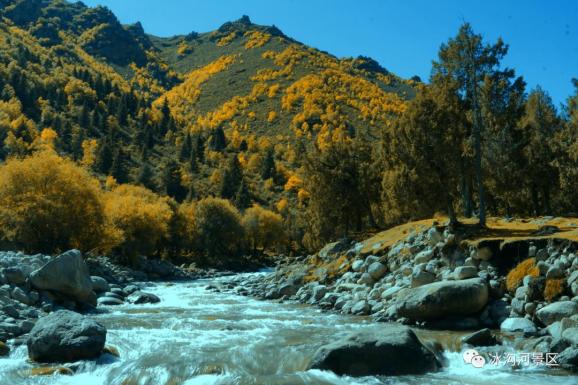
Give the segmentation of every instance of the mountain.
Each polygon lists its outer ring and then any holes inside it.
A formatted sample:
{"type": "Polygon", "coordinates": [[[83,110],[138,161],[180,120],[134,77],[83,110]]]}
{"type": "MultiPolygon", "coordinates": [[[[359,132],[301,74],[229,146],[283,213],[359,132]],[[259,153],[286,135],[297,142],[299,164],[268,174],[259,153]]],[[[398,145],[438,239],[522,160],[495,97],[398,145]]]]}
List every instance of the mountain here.
{"type": "Polygon", "coordinates": [[[141,24],[122,25],[111,11],[103,7],[90,8],[80,2],[72,3],[60,0],[0,0],[0,159],[12,155],[24,155],[35,149],[47,128],[55,132],[57,150],[90,167],[101,177],[112,175],[118,182],[140,184],[179,200],[221,194],[236,157],[242,172],[241,183],[248,197],[243,205],[255,202],[271,207],[284,198],[291,206],[296,206],[299,175],[305,157],[314,149],[321,151],[331,142],[359,136],[376,143],[382,129],[405,108],[406,101],[414,96],[418,83],[395,76],[371,58],[363,57],[341,59],[293,40],[275,27],[254,25],[247,16],[224,24],[215,31],[160,38],[146,33],[141,24]]]}

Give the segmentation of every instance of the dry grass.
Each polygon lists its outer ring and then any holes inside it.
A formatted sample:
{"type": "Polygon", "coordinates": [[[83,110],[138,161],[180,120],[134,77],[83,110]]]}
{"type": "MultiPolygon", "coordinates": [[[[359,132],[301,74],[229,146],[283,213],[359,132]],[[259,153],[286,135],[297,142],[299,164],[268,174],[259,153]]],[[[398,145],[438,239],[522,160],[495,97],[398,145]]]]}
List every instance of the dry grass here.
{"type": "MultiPolygon", "coordinates": [[[[477,227],[477,218],[460,218],[460,226],[459,230],[466,245],[477,246],[480,242],[492,240],[502,241],[503,244],[511,242],[535,239],[546,239],[550,238],[559,239],[564,239],[578,242],[578,218],[568,218],[558,217],[550,219],[542,218],[521,218],[509,220],[503,218],[489,217],[486,228],[477,227]],[[556,226],[561,231],[548,235],[535,235],[543,226],[556,226]]],[[[442,224],[448,222],[445,216],[411,222],[397,226],[376,234],[363,242],[362,254],[379,254],[384,252],[390,247],[413,232],[423,231],[437,222],[442,224]]]]}
{"type": "Polygon", "coordinates": [[[528,275],[535,277],[539,276],[539,270],[536,265],[536,261],[535,258],[529,258],[519,263],[514,269],[512,269],[508,274],[506,280],[507,289],[511,292],[514,292],[521,284],[524,277],[528,275]]]}
{"type": "Polygon", "coordinates": [[[547,279],[544,290],[544,299],[549,302],[557,298],[564,292],[565,288],[565,281],[564,277],[559,279],[547,279]]]}

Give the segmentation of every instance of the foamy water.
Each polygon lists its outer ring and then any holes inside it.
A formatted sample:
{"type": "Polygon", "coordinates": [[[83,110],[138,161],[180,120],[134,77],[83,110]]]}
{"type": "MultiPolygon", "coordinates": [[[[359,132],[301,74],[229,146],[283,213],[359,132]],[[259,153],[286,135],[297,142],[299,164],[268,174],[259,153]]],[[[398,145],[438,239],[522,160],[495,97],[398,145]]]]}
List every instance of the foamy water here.
{"type": "Polygon", "coordinates": [[[569,385],[577,383],[577,379],[559,370],[543,368],[527,368],[516,370],[506,366],[490,366],[478,369],[464,363],[461,352],[447,352],[448,366],[439,372],[420,376],[350,378],[337,376],[329,372],[306,369],[317,348],[350,332],[364,328],[381,329],[388,325],[375,324],[361,317],[352,317],[323,313],[317,309],[297,304],[267,302],[230,294],[214,293],[204,288],[216,281],[205,280],[192,283],[160,284],[145,289],[161,297],[161,303],[152,305],[125,305],[107,308],[110,312],[94,316],[108,328],[107,343],[119,349],[121,359],[113,359],[109,356],[97,362],[84,362],[74,376],[31,377],[28,370],[33,366],[26,361],[26,346],[14,348],[9,358],[0,359],[0,385],[38,384],[125,385],[289,385],[312,384],[318,385],[373,384],[443,385],[456,384],[569,385]]]}

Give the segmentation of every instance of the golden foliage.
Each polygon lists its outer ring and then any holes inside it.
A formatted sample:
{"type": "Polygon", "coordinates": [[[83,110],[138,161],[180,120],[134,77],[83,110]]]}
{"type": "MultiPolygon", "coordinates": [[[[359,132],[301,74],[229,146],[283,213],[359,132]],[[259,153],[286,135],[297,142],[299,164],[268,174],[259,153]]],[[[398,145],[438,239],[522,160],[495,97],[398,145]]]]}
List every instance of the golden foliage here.
{"type": "Polygon", "coordinates": [[[276,209],[279,213],[283,214],[286,213],[289,207],[289,203],[287,199],[285,198],[283,198],[279,200],[276,205],[276,209]]]}
{"type": "Polygon", "coordinates": [[[98,145],[96,138],[82,141],[83,157],[80,163],[85,167],[90,168],[95,163],[96,159],[96,153],[98,145]]]}
{"type": "Polygon", "coordinates": [[[223,47],[229,45],[237,36],[238,35],[236,31],[234,31],[223,37],[218,40],[216,45],[220,47],[223,47]]]}
{"type": "Polygon", "coordinates": [[[303,181],[299,176],[295,175],[291,175],[287,181],[284,187],[284,191],[289,191],[296,190],[303,186],[303,181]]]}
{"type": "Polygon", "coordinates": [[[165,97],[169,104],[174,118],[179,122],[184,125],[189,121],[191,121],[195,111],[192,108],[200,96],[201,90],[200,86],[215,74],[224,70],[234,62],[237,56],[232,55],[226,55],[220,57],[211,63],[199,69],[191,71],[186,77],[183,83],[173,88],[160,98],[153,103],[158,109],[164,102],[165,97]]]}
{"type": "Polygon", "coordinates": [[[139,186],[127,185],[119,185],[105,195],[105,214],[114,227],[120,231],[122,239],[119,247],[124,255],[131,256],[151,254],[157,251],[157,247],[160,241],[169,236],[169,223],[173,214],[168,198],[160,197],[148,189],[139,186]]]}
{"type": "Polygon", "coordinates": [[[528,275],[535,277],[539,276],[539,270],[536,265],[536,261],[535,258],[528,258],[520,263],[508,273],[506,280],[506,284],[507,288],[510,292],[514,292],[521,284],[524,277],[528,275]]]}
{"type": "Polygon", "coordinates": [[[102,204],[98,182],[83,169],[77,166],[71,161],[60,157],[51,150],[44,150],[22,160],[12,159],[0,167],[0,234],[1,238],[31,252],[55,252],[73,248],[77,248],[86,251],[94,249],[106,250],[110,246],[102,204]]]}
{"type": "Polygon", "coordinates": [[[271,36],[270,34],[259,31],[248,31],[243,35],[249,38],[245,44],[245,48],[248,49],[261,47],[265,44],[270,40],[271,36]]]}
{"type": "Polygon", "coordinates": [[[547,279],[545,284],[544,293],[544,299],[550,302],[557,298],[564,292],[565,288],[565,281],[564,277],[559,279],[547,279]]]}
{"type": "Polygon", "coordinates": [[[243,218],[242,223],[248,238],[254,250],[261,248],[264,250],[271,246],[281,247],[286,241],[283,229],[283,219],[280,215],[264,208],[258,205],[254,206],[246,210],[243,218]]]}
{"type": "Polygon", "coordinates": [[[277,116],[277,112],[275,111],[270,111],[268,114],[267,121],[270,123],[274,122],[276,120],[277,116]]]}
{"type": "Polygon", "coordinates": [[[179,57],[181,57],[186,55],[192,53],[192,47],[184,40],[182,40],[179,44],[177,49],[177,53],[179,57]]]}

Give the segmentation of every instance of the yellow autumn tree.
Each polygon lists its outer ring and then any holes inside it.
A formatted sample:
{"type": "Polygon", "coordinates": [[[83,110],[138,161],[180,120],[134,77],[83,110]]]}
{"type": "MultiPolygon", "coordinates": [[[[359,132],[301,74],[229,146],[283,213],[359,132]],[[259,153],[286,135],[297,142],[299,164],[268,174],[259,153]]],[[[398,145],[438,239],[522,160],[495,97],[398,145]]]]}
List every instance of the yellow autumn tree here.
{"type": "Polygon", "coordinates": [[[23,159],[11,159],[0,167],[0,239],[29,252],[53,253],[72,248],[76,248],[86,251],[97,249],[105,251],[116,243],[107,228],[98,182],[83,169],[70,160],[60,157],[52,150],[43,150],[23,159]]]}
{"type": "Polygon", "coordinates": [[[254,206],[246,210],[243,217],[242,223],[250,243],[254,252],[259,248],[265,250],[270,247],[280,247],[286,242],[286,238],[283,228],[283,220],[280,214],[268,210],[258,205],[254,206]]]}
{"type": "Polygon", "coordinates": [[[122,234],[122,240],[117,249],[122,255],[131,259],[139,255],[150,255],[157,252],[160,242],[169,237],[169,226],[173,213],[170,204],[169,198],[159,196],[143,187],[124,184],[114,187],[111,191],[106,193],[104,198],[105,204],[105,213],[112,226],[122,234]]]}

